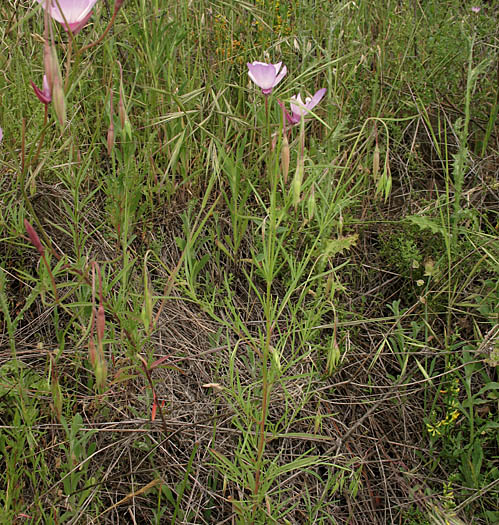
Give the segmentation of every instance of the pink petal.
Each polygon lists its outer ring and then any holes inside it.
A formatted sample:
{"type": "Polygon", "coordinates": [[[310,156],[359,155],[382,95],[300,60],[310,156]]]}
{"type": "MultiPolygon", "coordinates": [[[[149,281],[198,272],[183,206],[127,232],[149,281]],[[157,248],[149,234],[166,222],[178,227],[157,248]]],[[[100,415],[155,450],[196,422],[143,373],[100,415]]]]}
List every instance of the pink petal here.
{"type": "Polygon", "coordinates": [[[40,101],[41,102],[46,105],[50,103],[51,101],[51,97],[49,92],[48,95],[34,84],[31,80],[31,84],[36,96],[40,101]]]}
{"type": "Polygon", "coordinates": [[[157,401],[156,396],[157,395],[153,394],[153,404],[151,414],[151,421],[154,421],[155,419],[157,408],[157,401]]]}
{"type": "MultiPolygon", "coordinates": [[[[275,78],[273,85],[274,88],[282,79],[283,79],[287,72],[287,68],[285,65],[282,69],[282,70],[279,75],[275,78]]],[[[280,68],[280,63],[279,66],[280,68]]]]}
{"type": "Polygon", "coordinates": [[[301,94],[291,97],[290,103],[291,113],[291,120],[294,125],[301,121],[301,117],[305,115],[321,101],[327,91],[326,88],[321,88],[316,92],[312,98],[306,97],[306,103],[304,103],[301,97],[301,94]]]}
{"type": "Polygon", "coordinates": [[[51,97],[50,88],[48,81],[47,75],[44,75],[42,84],[43,92],[46,95],[44,96],[51,97]]]}
{"type": "MultiPolygon", "coordinates": [[[[84,19],[79,22],[71,23],[69,23],[69,28],[73,34],[77,34],[86,25],[88,21],[91,17],[93,13],[92,10],[91,12],[87,14],[84,18],[84,19]]],[[[63,26],[66,30],[67,32],[67,28],[65,24],[64,23],[63,26]]]]}
{"type": "MultiPolygon", "coordinates": [[[[70,25],[81,22],[91,11],[98,0],[58,0],[58,6],[55,0],[49,0],[51,6],[49,9],[49,13],[54,19],[64,25],[65,21],[70,25]]],[[[45,9],[46,6],[46,0],[37,0],[45,9]]]]}
{"type": "MultiPolygon", "coordinates": [[[[252,65],[258,65],[269,66],[270,64],[263,62],[259,61],[255,61],[250,64],[252,65]]],[[[248,65],[249,67],[249,64],[248,65]]]]}
{"type": "Polygon", "coordinates": [[[311,110],[313,108],[321,101],[325,94],[327,90],[326,88],[323,88],[318,90],[310,100],[307,100],[306,106],[307,110],[311,110]]]}
{"type": "Polygon", "coordinates": [[[267,90],[272,88],[274,84],[276,74],[274,66],[271,64],[251,64],[247,64],[249,71],[249,76],[253,82],[259,86],[263,90],[267,90]]]}
{"type": "Polygon", "coordinates": [[[302,115],[306,113],[307,111],[303,102],[301,98],[301,93],[296,96],[291,97],[291,101],[295,100],[298,103],[296,104],[290,101],[290,105],[293,117],[299,121],[302,115]]]}
{"type": "Polygon", "coordinates": [[[277,77],[277,73],[278,74],[282,64],[282,62],[278,62],[280,63],[273,64],[273,65],[275,69],[275,73],[277,77]]]}

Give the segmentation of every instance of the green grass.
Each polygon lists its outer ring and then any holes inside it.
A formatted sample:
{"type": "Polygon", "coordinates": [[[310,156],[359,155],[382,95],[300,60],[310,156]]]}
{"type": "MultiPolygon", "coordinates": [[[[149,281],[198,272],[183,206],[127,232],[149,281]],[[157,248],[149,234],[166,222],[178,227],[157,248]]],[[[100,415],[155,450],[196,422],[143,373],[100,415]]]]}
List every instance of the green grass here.
{"type": "Polygon", "coordinates": [[[0,6],[0,122],[4,135],[0,150],[0,523],[330,523],[496,523],[498,491],[498,285],[497,78],[498,36],[492,4],[484,3],[478,15],[456,0],[418,2],[252,1],[127,0],[103,42],[83,50],[103,33],[113,12],[112,2],[101,1],[70,49],[68,35],[56,22],[52,28],[64,84],[67,120],[61,127],[51,103],[47,118],[28,81],[40,85],[43,73],[43,9],[8,1],[0,6]],[[328,92],[304,124],[288,129],[289,151],[283,139],[281,101],[322,88],[328,92]],[[247,78],[247,61],[284,62],[289,72],[266,102],[259,89],[247,78]],[[42,248],[26,229],[25,219],[33,226],[42,248]],[[281,167],[289,154],[289,173],[281,167]]]}

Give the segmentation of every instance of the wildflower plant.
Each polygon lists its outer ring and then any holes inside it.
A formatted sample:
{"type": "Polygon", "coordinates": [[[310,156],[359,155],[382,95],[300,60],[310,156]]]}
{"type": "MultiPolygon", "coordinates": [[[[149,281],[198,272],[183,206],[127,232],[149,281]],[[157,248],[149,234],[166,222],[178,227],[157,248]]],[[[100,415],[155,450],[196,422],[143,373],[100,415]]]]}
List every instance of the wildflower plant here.
{"type": "Polygon", "coordinates": [[[428,433],[434,438],[439,438],[448,431],[450,427],[454,425],[460,416],[459,405],[457,397],[460,391],[460,388],[457,380],[455,380],[446,388],[440,390],[440,393],[446,397],[446,404],[444,413],[442,418],[437,418],[435,412],[433,415],[433,422],[427,422],[426,425],[428,433]]]}

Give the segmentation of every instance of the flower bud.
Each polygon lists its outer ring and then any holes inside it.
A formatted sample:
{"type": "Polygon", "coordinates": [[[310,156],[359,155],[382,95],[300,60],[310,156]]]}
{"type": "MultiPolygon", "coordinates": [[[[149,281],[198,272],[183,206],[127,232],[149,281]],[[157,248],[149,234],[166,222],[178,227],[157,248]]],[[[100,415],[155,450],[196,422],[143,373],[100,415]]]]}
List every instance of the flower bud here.
{"type": "Polygon", "coordinates": [[[27,233],[30,240],[42,257],[44,254],[44,248],[36,232],[30,223],[25,219],[24,218],[24,223],[26,230],[27,233]]]}
{"type": "Polygon", "coordinates": [[[30,82],[37,98],[45,105],[49,105],[52,99],[50,88],[48,82],[47,75],[44,75],[43,78],[42,90],[35,85],[33,81],[30,82]]]}
{"type": "Polygon", "coordinates": [[[52,93],[53,83],[53,72],[54,68],[52,63],[54,58],[50,44],[48,40],[49,39],[45,39],[44,44],[44,54],[43,52],[44,61],[45,75],[47,79],[47,83],[50,94],[52,93]]]}
{"type": "Polygon", "coordinates": [[[307,204],[308,220],[312,221],[315,214],[316,208],[315,190],[315,186],[313,184],[307,200],[307,204]]]}
{"type": "Polygon", "coordinates": [[[99,345],[100,346],[101,346],[104,339],[105,329],[105,313],[104,308],[102,304],[100,304],[97,313],[97,338],[99,345]]]}
{"type": "Polygon", "coordinates": [[[114,119],[113,112],[114,114],[113,105],[113,93],[110,89],[110,122],[109,127],[107,133],[107,151],[109,156],[111,156],[115,141],[114,123],[114,119]]]}
{"type": "MultiPolygon", "coordinates": [[[[56,52],[55,47],[51,45],[51,60],[50,65],[51,69],[50,74],[52,78],[52,96],[53,104],[59,123],[63,126],[66,120],[66,113],[65,96],[60,68],[56,52]]],[[[47,70],[47,80],[50,87],[49,72],[47,70]]]]}
{"type": "Polygon", "coordinates": [[[304,170],[304,158],[300,157],[297,162],[297,166],[293,180],[291,184],[292,196],[292,201],[295,208],[297,207],[301,199],[301,190],[303,178],[304,170]]]}
{"type": "Polygon", "coordinates": [[[377,181],[379,180],[380,157],[380,151],[378,145],[379,144],[376,144],[375,149],[373,156],[373,167],[372,171],[374,180],[377,181]]]}
{"type": "Polygon", "coordinates": [[[154,421],[155,419],[158,404],[157,402],[157,398],[155,393],[153,393],[153,404],[151,414],[151,421],[154,421]]]}
{"type": "Polygon", "coordinates": [[[98,390],[101,391],[104,389],[106,383],[107,377],[107,365],[104,359],[99,358],[96,363],[94,369],[95,376],[96,380],[96,385],[98,390]]]}
{"type": "Polygon", "coordinates": [[[62,84],[62,76],[56,49],[54,44],[50,44],[50,54],[51,56],[49,66],[51,68],[50,71],[46,71],[47,79],[49,87],[53,90],[56,84],[62,84]],[[51,80],[52,86],[50,83],[51,80]]]}
{"type": "Polygon", "coordinates": [[[107,136],[107,151],[109,156],[111,156],[115,140],[114,127],[114,123],[113,125],[112,121],[108,129],[107,136]]]}
{"type": "Polygon", "coordinates": [[[124,0],[115,0],[114,8],[114,12],[117,13],[122,6],[124,2],[124,0]]]}
{"type": "Polygon", "coordinates": [[[284,182],[286,185],[289,171],[290,159],[290,148],[286,132],[283,136],[283,139],[281,149],[281,171],[283,175],[284,182]]]}
{"type": "Polygon", "coordinates": [[[127,119],[127,117],[124,105],[123,97],[123,93],[122,86],[120,86],[119,96],[118,109],[121,127],[123,130],[125,127],[125,123],[127,119]]]}
{"type": "Polygon", "coordinates": [[[51,386],[53,405],[57,419],[60,421],[62,417],[62,412],[63,402],[61,389],[58,380],[54,374],[52,378],[51,386]]]}
{"type": "Polygon", "coordinates": [[[57,83],[54,85],[52,97],[54,109],[58,119],[61,126],[64,126],[66,119],[66,113],[65,96],[62,84],[57,83]]]}
{"type": "Polygon", "coordinates": [[[303,180],[304,172],[305,146],[305,119],[301,119],[300,126],[300,135],[299,137],[300,143],[296,169],[294,177],[292,183],[292,201],[295,208],[296,209],[301,199],[301,189],[303,180]]]}
{"type": "Polygon", "coordinates": [[[97,361],[97,353],[93,337],[91,334],[88,344],[89,354],[89,361],[94,368],[97,361]]]}
{"type": "Polygon", "coordinates": [[[123,70],[120,62],[118,61],[119,68],[120,72],[120,83],[119,94],[118,111],[121,127],[121,132],[124,133],[129,140],[131,139],[131,127],[127,113],[125,107],[125,99],[123,85],[123,70]]]}

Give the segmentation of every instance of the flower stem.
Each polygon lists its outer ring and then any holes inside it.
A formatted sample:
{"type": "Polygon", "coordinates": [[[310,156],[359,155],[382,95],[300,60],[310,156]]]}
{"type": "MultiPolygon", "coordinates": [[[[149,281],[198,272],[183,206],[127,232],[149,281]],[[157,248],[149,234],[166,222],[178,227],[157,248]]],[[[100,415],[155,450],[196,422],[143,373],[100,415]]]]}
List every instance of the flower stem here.
{"type": "Polygon", "coordinates": [[[73,36],[72,33],[68,43],[68,47],[66,61],[66,71],[64,87],[64,91],[67,92],[68,88],[71,63],[73,46],[73,36]]]}
{"type": "Polygon", "coordinates": [[[269,153],[269,157],[270,159],[271,143],[270,122],[269,118],[268,95],[264,95],[265,102],[266,122],[266,128],[268,140],[269,153]]]}
{"type": "MultiPolygon", "coordinates": [[[[253,493],[254,499],[253,513],[255,513],[258,505],[258,495],[260,491],[261,479],[263,464],[263,458],[266,442],[266,425],[270,398],[271,384],[269,380],[269,359],[273,327],[272,316],[272,286],[274,270],[276,231],[277,185],[278,179],[275,162],[276,152],[272,150],[272,139],[270,129],[270,120],[268,102],[268,96],[265,96],[266,123],[268,139],[268,150],[267,161],[268,177],[271,185],[270,192],[268,232],[263,232],[265,239],[266,289],[265,304],[264,304],[266,324],[265,337],[262,355],[262,397],[258,434],[255,480],[253,493]]],[[[263,228],[267,227],[264,222],[263,228]]]]}
{"type": "Polygon", "coordinates": [[[55,281],[55,279],[52,272],[49,264],[45,256],[45,254],[42,254],[42,259],[45,265],[50,277],[54,293],[54,300],[56,304],[59,302],[59,299],[55,281]]]}
{"type": "Polygon", "coordinates": [[[29,209],[31,215],[34,219],[44,239],[46,244],[49,248],[58,261],[61,259],[60,255],[56,252],[37,215],[26,192],[26,174],[28,166],[26,165],[25,156],[25,127],[26,121],[24,117],[23,119],[22,130],[21,165],[20,184],[21,190],[25,204],[29,209]]]}
{"type": "Polygon", "coordinates": [[[34,165],[38,159],[44,139],[46,132],[46,127],[48,119],[48,104],[44,104],[44,116],[42,133],[41,134],[36,153],[31,162],[31,165],[34,165]]]}
{"type": "Polygon", "coordinates": [[[115,9],[111,18],[107,26],[101,36],[95,41],[79,49],[79,53],[81,54],[82,52],[92,48],[99,44],[106,37],[113,25],[115,21],[119,9],[115,9]]]}

